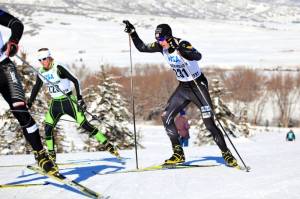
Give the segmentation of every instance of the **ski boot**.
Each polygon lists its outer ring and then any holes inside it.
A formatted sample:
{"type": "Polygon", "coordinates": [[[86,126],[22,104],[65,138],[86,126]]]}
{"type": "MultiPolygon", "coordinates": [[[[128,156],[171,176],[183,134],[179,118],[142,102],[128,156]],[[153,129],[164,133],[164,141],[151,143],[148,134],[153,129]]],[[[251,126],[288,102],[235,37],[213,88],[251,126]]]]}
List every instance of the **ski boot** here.
{"type": "Polygon", "coordinates": [[[180,145],[176,145],[173,149],[174,153],[173,154],[169,159],[165,160],[165,163],[163,164],[167,165],[172,164],[176,164],[185,162],[185,157],[184,152],[181,146],[180,145]]]}
{"type": "Polygon", "coordinates": [[[56,154],[55,150],[48,150],[49,159],[53,161],[55,164],[56,162],[56,154]]]}
{"type": "Polygon", "coordinates": [[[104,144],[105,150],[109,152],[111,154],[115,156],[119,159],[121,158],[118,152],[116,147],[115,147],[110,143],[107,141],[106,141],[102,144],[104,144]]]}
{"type": "Polygon", "coordinates": [[[47,154],[45,149],[44,149],[40,151],[34,151],[34,155],[38,165],[44,172],[50,174],[54,174],[58,173],[58,168],[56,164],[49,158],[48,154],[47,154]]]}
{"type": "Polygon", "coordinates": [[[238,165],[237,161],[229,150],[230,149],[226,150],[225,152],[222,152],[222,156],[224,159],[227,166],[232,167],[238,167],[238,165]]]}

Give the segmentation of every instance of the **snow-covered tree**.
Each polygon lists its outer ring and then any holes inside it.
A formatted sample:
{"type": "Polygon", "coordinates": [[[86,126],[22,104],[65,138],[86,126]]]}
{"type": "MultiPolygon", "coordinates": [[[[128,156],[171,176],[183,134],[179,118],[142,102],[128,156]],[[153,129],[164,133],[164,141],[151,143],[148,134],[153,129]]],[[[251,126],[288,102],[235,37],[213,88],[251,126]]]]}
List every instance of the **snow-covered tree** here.
{"type": "Polygon", "coordinates": [[[27,145],[25,139],[24,139],[22,134],[22,130],[16,119],[15,119],[10,111],[6,111],[1,117],[2,117],[0,127],[0,153],[3,154],[23,154],[29,151],[31,149],[27,148],[26,149],[27,145]]]}
{"type": "MultiPolygon", "coordinates": [[[[235,116],[230,110],[224,103],[221,97],[225,92],[223,88],[220,84],[218,79],[213,79],[212,82],[212,86],[210,90],[210,95],[212,100],[213,108],[215,115],[216,119],[217,118],[228,135],[230,135],[234,137],[244,136],[248,136],[249,134],[249,129],[247,125],[248,125],[246,118],[246,117],[239,121],[241,119],[236,118],[235,116]]],[[[204,124],[202,119],[200,119],[196,126],[199,132],[197,136],[197,139],[196,144],[200,145],[205,144],[215,144],[212,135],[206,128],[204,124]]],[[[222,129],[217,121],[216,120],[216,125],[222,130],[222,129]]]]}
{"type": "Polygon", "coordinates": [[[247,112],[248,113],[247,109],[243,109],[242,112],[242,114],[239,125],[240,125],[240,130],[242,135],[246,137],[249,137],[250,135],[250,123],[248,121],[248,116],[247,112]]]}
{"type": "MultiPolygon", "coordinates": [[[[120,91],[121,85],[116,82],[113,77],[106,73],[102,67],[102,71],[98,75],[100,85],[87,88],[84,92],[86,94],[84,99],[88,105],[88,109],[89,113],[98,117],[102,121],[93,120],[92,123],[98,127],[108,138],[112,142],[116,144],[120,148],[128,148],[133,147],[133,133],[128,129],[129,123],[130,114],[126,107],[126,103],[125,99],[121,96],[120,91]]],[[[90,151],[103,150],[102,146],[94,139],[89,139],[85,142],[87,143],[86,150],[90,151]]]]}

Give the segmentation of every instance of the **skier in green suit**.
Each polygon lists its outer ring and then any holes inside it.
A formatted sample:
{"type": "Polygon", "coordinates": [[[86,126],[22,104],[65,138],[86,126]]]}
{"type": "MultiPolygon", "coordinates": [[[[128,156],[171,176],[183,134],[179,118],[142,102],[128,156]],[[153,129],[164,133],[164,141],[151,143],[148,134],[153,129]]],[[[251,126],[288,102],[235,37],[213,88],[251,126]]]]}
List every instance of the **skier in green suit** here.
{"type": "Polygon", "coordinates": [[[39,69],[39,74],[37,74],[36,81],[27,104],[29,108],[30,108],[43,84],[45,83],[51,96],[50,106],[45,118],[45,127],[46,143],[48,150],[50,158],[55,162],[56,161],[55,142],[53,134],[53,131],[57,123],[62,115],[67,114],[75,119],[78,124],[84,129],[90,133],[90,137],[95,137],[97,141],[104,145],[106,150],[110,152],[113,155],[119,158],[119,154],[116,148],[111,144],[103,133],[95,127],[88,122],[84,114],[84,110],[86,109],[86,105],[82,97],[79,80],[64,66],[54,61],[48,48],[42,48],[38,50],[38,59],[42,66],[39,69]],[[72,90],[71,83],[74,84],[77,96],[72,94],[72,90]]]}

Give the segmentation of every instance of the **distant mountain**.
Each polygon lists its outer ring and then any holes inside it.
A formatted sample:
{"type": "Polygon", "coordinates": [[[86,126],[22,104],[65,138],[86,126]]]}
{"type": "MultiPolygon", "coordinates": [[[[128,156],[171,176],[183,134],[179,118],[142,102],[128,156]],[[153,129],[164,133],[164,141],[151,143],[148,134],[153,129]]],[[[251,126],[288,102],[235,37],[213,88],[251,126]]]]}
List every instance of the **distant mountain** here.
{"type": "Polygon", "coordinates": [[[92,17],[96,13],[105,15],[105,13],[134,14],[138,14],[159,16],[182,17],[186,18],[224,20],[247,20],[261,22],[287,22],[300,21],[300,0],[225,0],[207,0],[203,1],[195,0],[175,0],[171,1],[151,0],[137,0],[139,1],[125,0],[114,1],[106,0],[91,0],[87,1],[83,0],[66,0],[62,1],[58,0],[5,0],[0,5],[6,9],[14,11],[29,17],[33,12],[46,11],[58,13],[86,15],[92,17]]]}

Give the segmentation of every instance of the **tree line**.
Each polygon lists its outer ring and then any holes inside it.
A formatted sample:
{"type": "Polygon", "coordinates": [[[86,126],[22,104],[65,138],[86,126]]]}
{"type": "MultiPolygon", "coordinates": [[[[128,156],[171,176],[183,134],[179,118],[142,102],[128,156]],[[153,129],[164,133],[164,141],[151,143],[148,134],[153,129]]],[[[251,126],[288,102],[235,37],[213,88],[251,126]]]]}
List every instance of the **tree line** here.
{"type": "MultiPolygon", "coordinates": [[[[239,67],[231,69],[225,69],[213,67],[208,67],[203,69],[203,71],[207,77],[210,85],[212,79],[219,79],[225,90],[224,101],[232,110],[235,115],[242,115],[245,108],[248,113],[249,122],[254,125],[265,125],[282,126],[286,127],[299,125],[299,118],[296,116],[299,111],[299,106],[298,99],[300,95],[300,77],[297,70],[293,71],[289,70],[285,71],[269,71],[255,68],[239,67]]],[[[151,64],[135,64],[132,78],[129,68],[121,68],[107,65],[103,67],[107,72],[115,76],[117,81],[122,87],[120,91],[128,103],[128,108],[131,112],[131,77],[134,84],[134,93],[136,116],[139,120],[153,120],[160,124],[160,116],[168,99],[178,84],[173,71],[163,65],[151,64]]],[[[83,81],[83,87],[92,84],[99,84],[99,82],[93,80],[97,79],[94,73],[89,73],[83,81]]],[[[194,106],[189,106],[188,113],[190,117],[198,117],[200,113],[196,110],[194,106]]]]}

